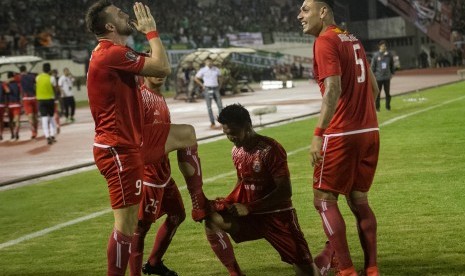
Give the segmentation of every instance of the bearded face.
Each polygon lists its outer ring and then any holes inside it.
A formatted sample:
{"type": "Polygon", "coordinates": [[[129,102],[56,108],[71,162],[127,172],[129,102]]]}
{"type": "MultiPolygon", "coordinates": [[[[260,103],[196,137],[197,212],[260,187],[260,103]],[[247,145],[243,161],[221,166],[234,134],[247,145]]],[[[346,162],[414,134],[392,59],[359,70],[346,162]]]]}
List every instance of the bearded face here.
{"type": "Polygon", "coordinates": [[[114,6],[110,6],[107,10],[108,18],[109,18],[108,23],[113,25],[115,28],[116,33],[122,36],[128,36],[132,34],[133,30],[133,28],[130,22],[129,15],[118,8],[114,6]]]}

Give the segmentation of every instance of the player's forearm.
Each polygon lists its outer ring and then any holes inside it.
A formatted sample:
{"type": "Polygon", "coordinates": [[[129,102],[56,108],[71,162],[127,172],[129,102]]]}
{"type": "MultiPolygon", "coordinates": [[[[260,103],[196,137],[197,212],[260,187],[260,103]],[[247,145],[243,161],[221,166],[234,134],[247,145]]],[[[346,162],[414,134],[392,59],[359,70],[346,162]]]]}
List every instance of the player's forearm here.
{"type": "Polygon", "coordinates": [[[341,93],[340,83],[336,82],[325,82],[325,87],[326,87],[324,95],[319,119],[317,125],[318,128],[325,129],[329,126],[330,121],[331,121],[336,110],[338,101],[341,93]]]}
{"type": "Polygon", "coordinates": [[[171,74],[171,68],[168,57],[167,53],[160,38],[156,37],[157,38],[150,39],[149,42],[151,49],[152,55],[151,53],[151,58],[155,59],[156,61],[158,71],[161,71],[165,73],[165,77],[171,74]]]}

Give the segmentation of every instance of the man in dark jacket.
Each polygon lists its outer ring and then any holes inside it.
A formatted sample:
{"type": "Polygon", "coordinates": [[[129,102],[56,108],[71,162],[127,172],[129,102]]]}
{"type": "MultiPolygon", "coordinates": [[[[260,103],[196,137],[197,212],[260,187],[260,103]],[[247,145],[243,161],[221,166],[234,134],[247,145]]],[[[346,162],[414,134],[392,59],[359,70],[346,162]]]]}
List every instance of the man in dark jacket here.
{"type": "Polygon", "coordinates": [[[386,97],[386,111],[391,109],[390,103],[391,99],[390,92],[390,81],[395,71],[394,62],[393,57],[391,53],[387,51],[386,41],[382,40],[378,44],[379,48],[378,52],[374,54],[371,64],[371,68],[374,73],[380,92],[377,97],[376,102],[376,110],[380,112],[380,97],[381,91],[384,86],[384,90],[386,97]]]}

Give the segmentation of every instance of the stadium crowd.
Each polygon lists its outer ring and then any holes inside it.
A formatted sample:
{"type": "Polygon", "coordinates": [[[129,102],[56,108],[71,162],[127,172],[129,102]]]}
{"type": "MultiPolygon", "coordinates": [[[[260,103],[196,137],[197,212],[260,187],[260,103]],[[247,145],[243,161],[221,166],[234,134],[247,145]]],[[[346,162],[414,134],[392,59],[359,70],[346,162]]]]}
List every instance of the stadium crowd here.
{"type": "MultiPolygon", "coordinates": [[[[154,14],[163,39],[167,44],[178,43],[189,45],[193,48],[200,47],[215,47],[228,46],[227,33],[242,32],[263,32],[280,31],[284,32],[297,29],[295,7],[299,5],[301,1],[293,0],[282,1],[250,0],[209,1],[193,0],[176,0],[172,1],[152,1],[148,3],[154,14]]],[[[41,1],[25,0],[5,0],[0,2],[0,56],[5,55],[33,53],[49,57],[60,54],[55,49],[76,49],[80,47],[92,47],[95,43],[94,37],[85,30],[83,14],[93,0],[70,1],[46,0],[41,1]],[[30,17],[34,20],[23,20],[30,17]]],[[[137,49],[146,39],[142,36],[138,35],[129,39],[129,43],[137,49]]],[[[126,11],[131,11],[132,1],[115,0],[114,3],[126,11]]]]}

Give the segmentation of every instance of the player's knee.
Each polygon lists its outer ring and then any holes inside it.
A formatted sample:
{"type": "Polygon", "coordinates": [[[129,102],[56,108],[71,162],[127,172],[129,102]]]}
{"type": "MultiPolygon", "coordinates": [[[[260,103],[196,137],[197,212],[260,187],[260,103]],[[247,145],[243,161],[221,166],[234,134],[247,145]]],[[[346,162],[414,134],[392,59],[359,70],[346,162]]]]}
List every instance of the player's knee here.
{"type": "Polygon", "coordinates": [[[168,218],[167,218],[171,225],[179,226],[184,221],[186,217],[186,213],[184,212],[168,216],[168,218]]]}
{"type": "Polygon", "coordinates": [[[193,145],[197,143],[197,141],[195,129],[192,125],[185,125],[185,136],[188,141],[189,145],[193,145]]]}
{"type": "Polygon", "coordinates": [[[336,205],[337,205],[337,199],[325,199],[314,197],[313,203],[316,210],[321,213],[322,212],[326,211],[329,207],[336,205]]]}
{"type": "Polygon", "coordinates": [[[174,137],[178,145],[182,147],[187,147],[195,145],[197,143],[196,139],[196,135],[194,127],[191,125],[183,124],[181,125],[172,125],[172,130],[170,131],[174,131],[174,137]]]}
{"type": "Polygon", "coordinates": [[[150,230],[151,226],[152,223],[150,222],[139,220],[137,226],[137,232],[141,235],[145,236],[146,233],[150,230]]]}
{"type": "Polygon", "coordinates": [[[357,216],[357,215],[359,212],[359,206],[362,205],[368,205],[368,199],[366,193],[356,192],[358,193],[351,193],[350,195],[346,197],[347,203],[352,212],[357,216]]]}

